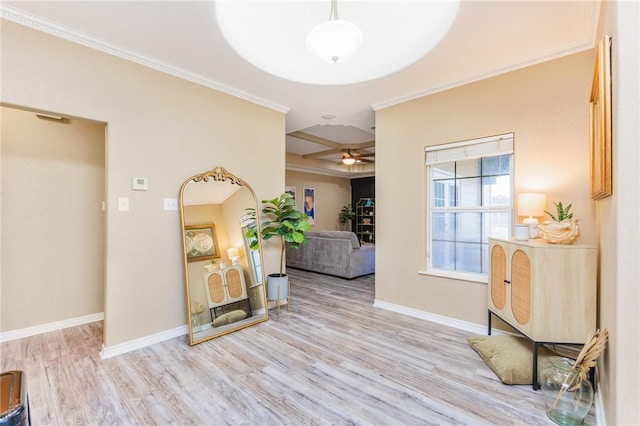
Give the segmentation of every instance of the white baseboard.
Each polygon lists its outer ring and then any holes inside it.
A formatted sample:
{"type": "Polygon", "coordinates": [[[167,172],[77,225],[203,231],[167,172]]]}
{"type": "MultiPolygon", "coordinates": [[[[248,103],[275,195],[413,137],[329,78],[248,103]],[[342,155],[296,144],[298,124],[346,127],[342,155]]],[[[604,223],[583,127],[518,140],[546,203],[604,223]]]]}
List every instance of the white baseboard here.
{"type": "Polygon", "coordinates": [[[188,330],[187,324],[176,328],[175,328],[151,335],[112,346],[102,348],[100,352],[100,357],[103,359],[109,358],[135,350],[143,348],[147,346],[187,334],[188,330]]]}
{"type": "MultiPolygon", "coordinates": [[[[379,308],[407,315],[413,317],[444,325],[463,330],[476,334],[483,335],[487,335],[487,326],[473,323],[445,316],[402,306],[378,300],[374,300],[373,306],[379,308]]],[[[494,328],[492,330],[492,334],[499,335],[508,333],[494,328]]]]}
{"type": "Polygon", "coordinates": [[[102,312],[79,317],[71,318],[66,320],[25,328],[8,332],[0,333],[0,342],[4,342],[14,340],[58,330],[104,320],[104,313],[102,312]]]}

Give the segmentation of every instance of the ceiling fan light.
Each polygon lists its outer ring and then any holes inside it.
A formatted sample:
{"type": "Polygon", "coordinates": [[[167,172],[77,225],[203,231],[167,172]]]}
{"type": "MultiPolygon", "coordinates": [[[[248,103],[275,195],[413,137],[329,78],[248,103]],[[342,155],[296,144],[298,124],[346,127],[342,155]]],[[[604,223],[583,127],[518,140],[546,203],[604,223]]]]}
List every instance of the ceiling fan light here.
{"type": "Polygon", "coordinates": [[[306,41],[307,49],[314,53],[324,61],[332,63],[337,63],[342,61],[349,57],[358,49],[362,42],[362,33],[359,27],[348,21],[334,19],[322,23],[316,26],[309,34],[306,41]]]}
{"type": "Polygon", "coordinates": [[[351,165],[355,164],[356,160],[356,158],[352,157],[347,157],[342,159],[343,164],[347,165],[351,165]]]}

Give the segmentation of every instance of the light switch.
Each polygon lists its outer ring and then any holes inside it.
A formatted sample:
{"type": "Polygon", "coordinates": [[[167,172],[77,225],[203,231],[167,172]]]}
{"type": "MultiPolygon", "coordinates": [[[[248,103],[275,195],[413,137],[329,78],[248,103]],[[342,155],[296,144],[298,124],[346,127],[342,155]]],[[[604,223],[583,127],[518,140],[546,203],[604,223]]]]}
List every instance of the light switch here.
{"type": "Polygon", "coordinates": [[[167,211],[176,211],[178,208],[178,202],[176,198],[164,198],[164,210],[167,211]]]}
{"type": "Polygon", "coordinates": [[[121,211],[129,211],[129,198],[124,197],[120,197],[119,199],[118,197],[118,210],[121,211]]]}

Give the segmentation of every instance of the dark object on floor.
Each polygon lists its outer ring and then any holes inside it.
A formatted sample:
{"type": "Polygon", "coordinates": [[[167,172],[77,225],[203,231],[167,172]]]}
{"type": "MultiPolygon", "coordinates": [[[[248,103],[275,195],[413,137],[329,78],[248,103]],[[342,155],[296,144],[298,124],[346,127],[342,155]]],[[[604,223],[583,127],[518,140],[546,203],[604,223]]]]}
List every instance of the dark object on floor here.
{"type": "MultiPolygon", "coordinates": [[[[521,385],[532,384],[533,380],[533,364],[532,357],[533,345],[529,340],[522,337],[509,335],[493,335],[491,336],[483,336],[471,337],[467,339],[472,348],[476,351],[488,366],[493,370],[503,383],[510,385],[521,385]]],[[[546,367],[550,365],[549,357],[556,354],[544,347],[540,346],[538,356],[538,372],[543,371],[546,367]]]]}
{"type": "Polygon", "coordinates": [[[8,371],[0,374],[0,426],[30,426],[29,408],[26,387],[26,378],[22,371],[8,371]]]}

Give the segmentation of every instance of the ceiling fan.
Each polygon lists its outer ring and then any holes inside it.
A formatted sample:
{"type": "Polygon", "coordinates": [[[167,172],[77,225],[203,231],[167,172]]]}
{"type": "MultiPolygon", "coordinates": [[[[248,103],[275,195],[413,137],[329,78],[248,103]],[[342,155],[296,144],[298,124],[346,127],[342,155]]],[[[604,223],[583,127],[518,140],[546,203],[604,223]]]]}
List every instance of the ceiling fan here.
{"type": "Polygon", "coordinates": [[[357,150],[345,149],[347,150],[343,150],[342,157],[340,163],[347,165],[351,165],[357,163],[371,163],[374,161],[367,157],[373,157],[376,155],[373,153],[362,153],[357,150]]]}

